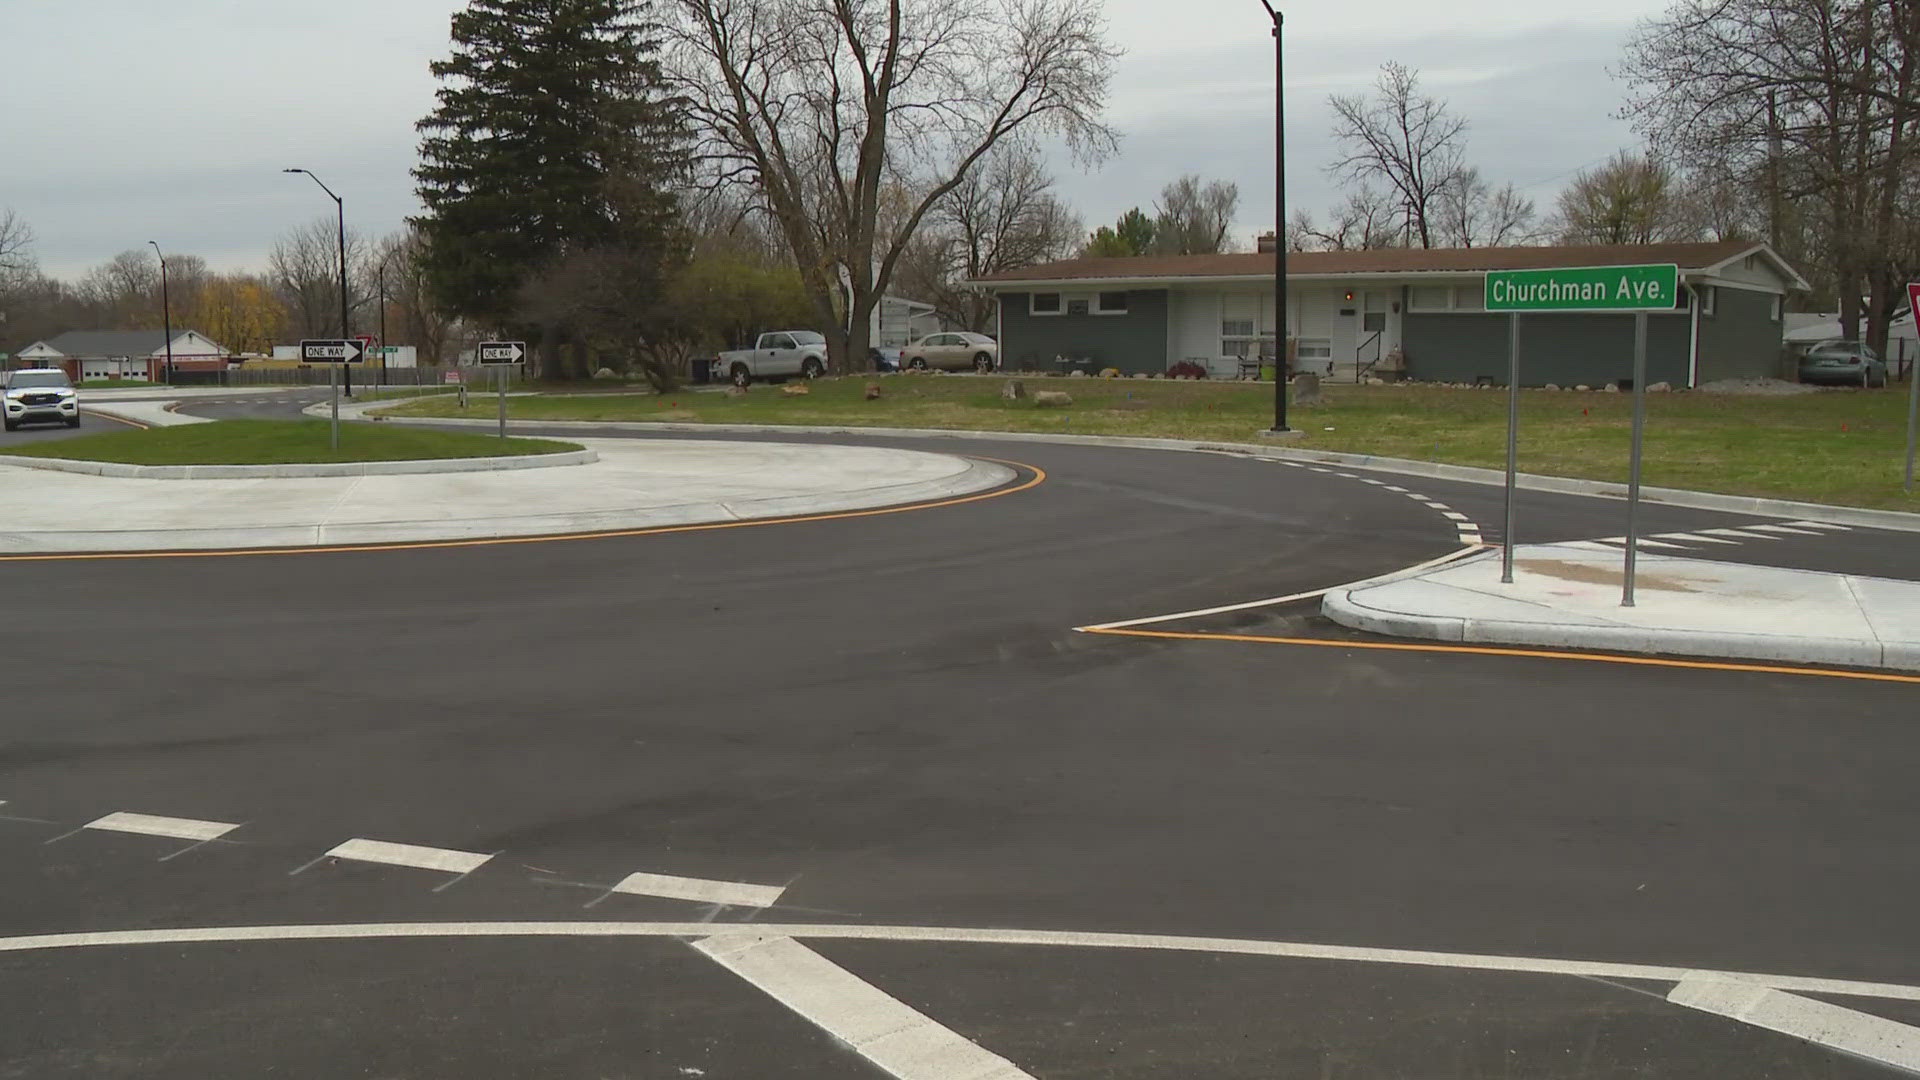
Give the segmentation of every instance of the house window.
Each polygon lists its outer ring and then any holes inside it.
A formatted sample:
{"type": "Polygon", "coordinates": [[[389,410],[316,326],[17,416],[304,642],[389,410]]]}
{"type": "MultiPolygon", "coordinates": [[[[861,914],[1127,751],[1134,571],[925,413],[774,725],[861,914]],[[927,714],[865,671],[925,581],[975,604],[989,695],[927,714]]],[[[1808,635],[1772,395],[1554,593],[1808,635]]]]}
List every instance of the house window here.
{"type": "Polygon", "coordinates": [[[1410,290],[1409,309],[1417,311],[1443,311],[1450,310],[1452,305],[1453,291],[1449,286],[1412,286],[1410,290]]]}
{"type": "Polygon", "coordinates": [[[1058,315],[1062,313],[1062,298],[1060,293],[1030,293],[1030,314],[1035,316],[1058,315]]]}
{"type": "Polygon", "coordinates": [[[1297,358],[1301,360],[1314,359],[1331,359],[1331,339],[1312,339],[1300,338],[1297,344],[1297,358]]]}
{"type": "Polygon", "coordinates": [[[1463,285],[1455,288],[1455,310],[1478,311],[1484,310],[1485,292],[1483,283],[1475,285],[1463,285]]]}
{"type": "Polygon", "coordinates": [[[1712,317],[1716,308],[1716,288],[1709,286],[1698,286],[1699,307],[1701,314],[1712,317]]]}
{"type": "Polygon", "coordinates": [[[1781,321],[1783,309],[1783,297],[1777,294],[1771,297],[1770,316],[1771,320],[1777,322],[1781,321]]]}
{"type": "Polygon", "coordinates": [[[1128,293],[1121,291],[1096,293],[1093,314],[1125,314],[1128,310],[1128,293]]]}

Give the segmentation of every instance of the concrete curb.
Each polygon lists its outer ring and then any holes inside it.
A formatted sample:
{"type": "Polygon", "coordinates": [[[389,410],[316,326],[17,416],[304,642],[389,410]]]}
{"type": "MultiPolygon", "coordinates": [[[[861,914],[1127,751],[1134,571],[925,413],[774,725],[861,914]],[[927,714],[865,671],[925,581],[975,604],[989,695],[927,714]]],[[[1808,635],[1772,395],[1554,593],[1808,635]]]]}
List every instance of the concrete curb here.
{"type": "MultiPolygon", "coordinates": [[[[1163,438],[852,426],[710,424],[632,421],[522,420],[509,422],[538,427],[625,429],[640,431],[854,435],[876,437],[953,438],[1231,454],[1328,465],[1502,487],[1505,477],[1501,470],[1368,455],[1294,449],[1234,443],[1209,443],[1163,438]]],[[[1643,486],[1640,493],[1644,502],[1757,516],[1814,521],[1920,533],[1920,514],[1643,486]]],[[[1628,491],[1624,484],[1521,473],[1516,482],[1520,488],[1551,493],[1624,500],[1628,491]]],[[[409,422],[491,426],[498,421],[460,418],[404,417],[409,422]]],[[[375,402],[359,408],[374,409],[398,403],[375,402]]]]}
{"type": "Polygon", "coordinates": [[[509,471],[588,464],[600,460],[596,450],[584,449],[569,452],[501,457],[326,463],[246,465],[183,465],[157,466],[0,454],[0,465],[110,477],[155,480],[246,479],[339,477],[509,471]]]}
{"type": "Polygon", "coordinates": [[[82,404],[81,413],[93,413],[146,428],[189,425],[214,422],[208,418],[179,414],[173,410],[181,402],[157,399],[150,401],[125,401],[100,404],[82,404]]]}
{"type": "Polygon", "coordinates": [[[941,479],[824,494],[694,503],[639,509],[469,519],[397,521],[201,529],[0,532],[0,551],[16,554],[272,549],[470,541],[597,534],[676,526],[698,526],[889,508],[971,495],[1003,486],[1016,478],[1015,470],[993,463],[966,459],[966,470],[941,479]]]}
{"type": "MultiPolygon", "coordinates": [[[[1920,671],[1920,650],[1904,645],[1814,636],[1741,634],[1721,631],[1693,631],[1664,628],[1548,623],[1407,613],[1374,608],[1354,595],[1409,575],[1398,571],[1325,594],[1321,613],[1341,626],[1387,636],[1468,644],[1495,644],[1691,656],[1920,671]]],[[[1500,557],[1495,549],[1449,565],[1500,557]]]]}

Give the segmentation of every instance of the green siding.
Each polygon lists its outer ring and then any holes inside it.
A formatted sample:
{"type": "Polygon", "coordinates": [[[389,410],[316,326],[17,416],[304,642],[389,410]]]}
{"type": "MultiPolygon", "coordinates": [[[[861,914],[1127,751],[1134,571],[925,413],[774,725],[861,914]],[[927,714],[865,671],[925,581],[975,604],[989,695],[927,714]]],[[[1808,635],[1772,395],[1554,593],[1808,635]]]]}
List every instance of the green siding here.
{"type": "MultiPolygon", "coordinates": [[[[1584,384],[1594,386],[1632,378],[1634,316],[1619,314],[1554,314],[1521,314],[1521,383],[1525,386],[1584,384]]],[[[1410,378],[1426,381],[1471,383],[1484,376],[1504,386],[1508,364],[1508,316],[1504,314],[1409,313],[1403,320],[1403,342],[1410,378]]],[[[1649,316],[1648,381],[1686,387],[1691,331],[1686,313],[1649,316]]]]}
{"type": "Polygon", "coordinates": [[[1774,293],[1717,287],[1713,315],[1701,314],[1699,326],[1700,352],[1698,378],[1701,383],[1736,377],[1780,377],[1782,361],[1782,324],[1773,318],[1774,293]]]}
{"type": "Polygon", "coordinates": [[[1081,368],[1091,373],[1110,366],[1126,374],[1164,372],[1168,365],[1168,294],[1166,290],[1128,290],[1128,312],[1123,315],[1030,315],[1027,292],[1000,293],[1001,364],[1004,369],[1028,371],[1060,370],[1055,356],[1089,359],[1081,368]]]}

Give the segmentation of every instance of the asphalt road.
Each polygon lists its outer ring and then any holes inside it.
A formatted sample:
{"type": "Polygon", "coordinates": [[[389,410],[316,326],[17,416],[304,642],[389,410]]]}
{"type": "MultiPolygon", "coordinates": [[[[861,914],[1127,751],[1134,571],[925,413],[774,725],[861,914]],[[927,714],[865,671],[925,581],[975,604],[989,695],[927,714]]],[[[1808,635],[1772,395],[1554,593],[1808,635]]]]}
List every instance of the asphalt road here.
{"type": "MultiPolygon", "coordinates": [[[[1076,633],[1073,627],[1325,587],[1449,553],[1460,525],[1424,503],[1355,478],[1218,455],[921,439],[913,444],[1018,460],[1047,482],[1004,498],[890,515],[613,539],[342,554],[9,564],[0,648],[13,674],[0,724],[0,931],[9,936],[139,929],[421,923],[446,936],[156,943],[0,951],[0,1076],[885,1077],[804,1007],[810,987],[839,1002],[872,988],[1037,1077],[1827,1077],[1885,1075],[1874,1063],[1664,1000],[1673,982],[1569,964],[1516,973],[1485,957],[1611,962],[1919,984],[1915,687],[1812,676],[1349,647],[1304,604],[1233,617],[1232,624],[1330,641],[1320,646],[1133,640],[1076,633]],[[924,928],[860,941],[797,935],[814,956],[778,981],[701,954],[696,923],[924,928]],[[1093,931],[1447,952],[1471,958],[1439,967],[1392,954],[1241,955],[1224,946],[1088,948],[1093,931]],[[772,907],[714,906],[615,889],[637,873],[781,888],[772,907]],[[608,925],[606,938],[473,935],[493,921],[608,925]],[[385,865],[327,853],[354,839],[419,846],[385,865]],[[986,929],[1063,933],[1044,944],[989,941],[986,929]],[[166,816],[142,835],[112,813],[166,816]]],[[[1740,543],[1725,554],[1865,567],[1911,563],[1912,537],[1858,532],[1792,549],[1740,543]]],[[[1617,535],[1620,507],[1608,501],[1527,495],[1521,505],[1538,538],[1617,535]]],[[[1496,538],[1498,490],[1412,479],[1393,483],[1440,500],[1496,538]]],[[[1650,507],[1648,532],[1715,527],[1756,519],[1650,507]]],[[[1914,1003],[1826,995],[1855,1014],[1920,1024],[1914,1003]]]]}

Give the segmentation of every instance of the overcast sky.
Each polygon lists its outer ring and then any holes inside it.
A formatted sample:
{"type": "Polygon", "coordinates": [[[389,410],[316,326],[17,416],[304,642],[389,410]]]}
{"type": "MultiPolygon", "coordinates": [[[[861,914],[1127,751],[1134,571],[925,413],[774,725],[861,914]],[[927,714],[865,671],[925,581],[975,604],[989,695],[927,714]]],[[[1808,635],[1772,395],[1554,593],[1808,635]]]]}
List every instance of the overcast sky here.
{"type": "MultiPolygon", "coordinates": [[[[288,165],[310,168],[346,199],[349,226],[380,236],[413,212],[414,123],[433,105],[428,62],[445,55],[452,0],[0,0],[0,40],[10,44],[0,100],[0,197],[35,228],[42,268],[69,277],[152,238],[170,251],[202,254],[215,269],[259,269],[276,234],[334,209],[308,178],[280,173],[288,165]]],[[[1608,74],[1635,19],[1659,11],[1661,0],[1623,0],[1604,7],[1605,19],[1564,20],[1557,4],[1518,5],[1507,0],[1377,0],[1367,3],[1296,3],[1287,20],[1288,203],[1322,213],[1341,196],[1323,171],[1332,151],[1326,96],[1365,88],[1381,63],[1394,59],[1421,69],[1425,86],[1470,121],[1469,159],[1497,184],[1511,179],[1546,208],[1568,176],[1634,141],[1626,125],[1612,118],[1624,90],[1608,74]]],[[[1267,18],[1257,0],[1108,0],[1111,39],[1125,51],[1110,98],[1109,119],[1124,133],[1120,154],[1091,174],[1059,161],[1060,188],[1092,227],[1152,201],[1165,182],[1186,171],[1237,182],[1242,192],[1239,243],[1273,224],[1272,51],[1267,18]]]]}

